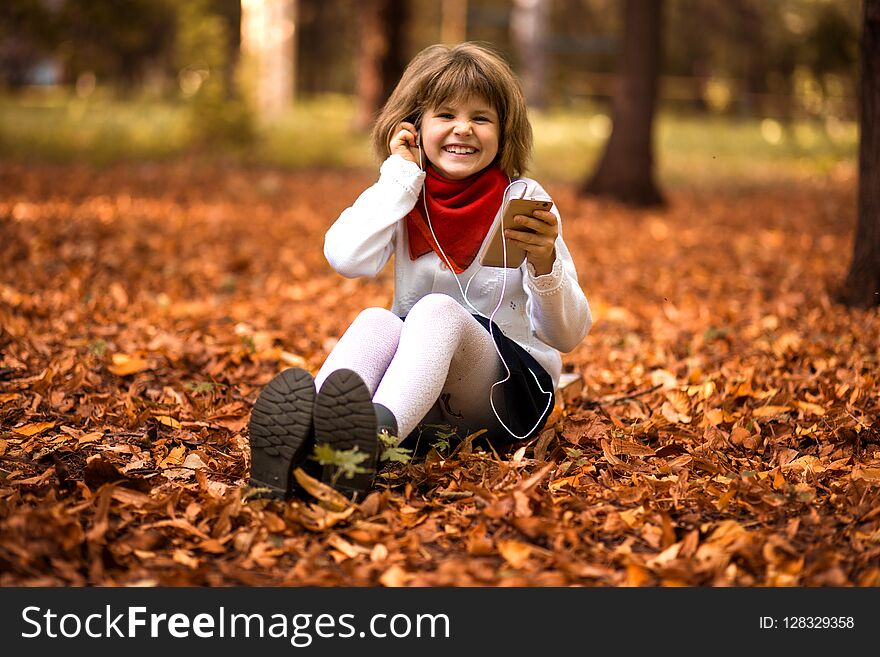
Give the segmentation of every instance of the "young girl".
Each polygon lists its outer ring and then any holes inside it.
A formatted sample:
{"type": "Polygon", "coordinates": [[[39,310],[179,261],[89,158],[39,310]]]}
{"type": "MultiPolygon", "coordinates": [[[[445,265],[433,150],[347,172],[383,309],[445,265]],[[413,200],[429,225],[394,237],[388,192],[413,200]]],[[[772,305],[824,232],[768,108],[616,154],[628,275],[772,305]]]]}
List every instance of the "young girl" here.
{"type": "Polygon", "coordinates": [[[326,233],[324,253],[332,267],[345,277],[375,276],[394,255],[395,285],[392,309],[368,308],[356,318],[329,355],[314,380],[305,369],[284,370],[264,388],[254,406],[250,423],[252,455],[251,483],[281,496],[292,494],[291,470],[304,464],[317,444],[347,453],[359,472],[343,477],[338,465],[323,465],[322,479],[348,494],[365,494],[377,471],[381,433],[406,439],[420,423],[450,424],[464,435],[483,428],[493,440],[525,440],[539,433],[550,414],[561,369],[560,353],[573,350],[591,329],[591,313],[561,231],[558,208],[515,217],[520,229],[503,231],[508,251],[517,246],[528,255],[519,268],[484,267],[478,259],[490,229],[510,198],[550,198],[536,181],[520,177],[531,154],[532,134],[520,82],[502,58],[484,45],[466,43],[453,47],[429,46],[412,60],[378,118],[372,134],[374,148],[383,160],[378,181],[344,211],[326,233]]]}

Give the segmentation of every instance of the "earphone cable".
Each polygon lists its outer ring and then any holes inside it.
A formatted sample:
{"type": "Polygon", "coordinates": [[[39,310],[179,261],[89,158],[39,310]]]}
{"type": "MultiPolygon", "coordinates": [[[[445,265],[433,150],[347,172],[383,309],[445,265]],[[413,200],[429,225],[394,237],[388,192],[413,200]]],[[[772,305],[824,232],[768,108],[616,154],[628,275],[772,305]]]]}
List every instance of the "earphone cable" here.
{"type": "MultiPolygon", "coordinates": [[[[507,239],[503,232],[504,226],[500,227],[502,239],[503,268],[501,293],[495,306],[488,317],[473,305],[468,298],[467,293],[471,284],[479,269],[473,273],[464,288],[449,259],[443,250],[435,233],[431,221],[426,199],[427,195],[427,177],[423,184],[423,190],[422,197],[424,210],[429,229],[440,254],[456,282],[465,304],[477,314],[489,321],[489,334],[496,352],[504,367],[506,373],[505,377],[493,384],[490,389],[489,396],[490,405],[494,415],[503,428],[514,438],[521,440],[527,438],[538,426],[552,403],[554,399],[554,393],[543,389],[537,376],[530,367],[529,371],[542,393],[548,396],[548,402],[531,429],[523,435],[519,435],[512,431],[501,418],[493,400],[495,388],[509,380],[511,376],[511,372],[498,345],[494,335],[494,318],[502,305],[506,288],[508,268],[507,263],[507,239]]],[[[500,214],[502,219],[509,203],[508,194],[509,190],[518,183],[524,185],[522,199],[528,189],[527,183],[522,180],[510,181],[503,194],[500,214]]],[[[419,147],[419,166],[424,170],[421,147],[419,147]]]]}

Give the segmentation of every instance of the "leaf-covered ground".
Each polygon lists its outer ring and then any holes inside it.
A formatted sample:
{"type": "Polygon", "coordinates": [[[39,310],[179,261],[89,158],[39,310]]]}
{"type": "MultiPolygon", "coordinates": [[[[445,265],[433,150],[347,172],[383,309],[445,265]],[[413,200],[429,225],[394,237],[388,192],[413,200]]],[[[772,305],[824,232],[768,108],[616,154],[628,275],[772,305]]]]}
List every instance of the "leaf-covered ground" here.
{"type": "Polygon", "coordinates": [[[355,506],[311,484],[314,495],[285,504],[248,495],[247,414],[262,385],[285,366],[303,365],[314,371],[360,308],[390,303],[391,268],[375,280],[346,281],[331,271],[322,256],[322,233],[373,178],[372,173],[207,169],[176,164],[98,168],[0,166],[0,585],[592,585],[880,586],[879,313],[846,310],[832,301],[852,249],[855,185],[851,179],[735,192],[672,192],[669,209],[644,213],[576,196],[573,188],[550,184],[596,321],[590,336],[564,361],[584,382],[537,440],[499,454],[477,440],[437,449],[385,472],[375,492],[355,506]]]}

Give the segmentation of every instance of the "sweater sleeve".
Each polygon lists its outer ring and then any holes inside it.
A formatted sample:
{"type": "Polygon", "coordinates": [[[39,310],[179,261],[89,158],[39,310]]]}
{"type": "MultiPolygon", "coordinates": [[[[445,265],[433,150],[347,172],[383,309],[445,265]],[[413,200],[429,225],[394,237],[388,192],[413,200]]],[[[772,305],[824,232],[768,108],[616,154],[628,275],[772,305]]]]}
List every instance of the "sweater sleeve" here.
{"type": "Polygon", "coordinates": [[[392,155],[382,164],[378,181],[362,193],[350,207],[345,209],[325,234],[324,253],[332,268],[345,277],[374,276],[384,267],[394,250],[395,225],[413,209],[423,184],[425,174],[417,164],[408,161],[398,155],[392,155]]]}
{"type": "MultiPolygon", "coordinates": [[[[527,273],[523,278],[524,289],[529,299],[529,316],[534,334],[545,343],[562,352],[572,351],[587,335],[592,325],[592,316],[588,301],[578,281],[578,277],[572,257],[562,237],[562,222],[556,205],[550,210],[557,216],[559,231],[555,246],[556,256],[552,269],[548,274],[538,276],[530,262],[526,264],[527,273]]],[[[533,196],[549,196],[538,186],[531,192],[533,196]]]]}

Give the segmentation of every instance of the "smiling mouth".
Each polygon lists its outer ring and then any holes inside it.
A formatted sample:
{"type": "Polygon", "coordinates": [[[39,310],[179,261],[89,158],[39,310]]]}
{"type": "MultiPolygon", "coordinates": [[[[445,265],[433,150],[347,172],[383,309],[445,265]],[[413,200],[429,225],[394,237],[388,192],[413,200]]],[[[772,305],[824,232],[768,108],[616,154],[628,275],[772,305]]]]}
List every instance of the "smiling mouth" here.
{"type": "Polygon", "coordinates": [[[477,149],[471,147],[455,146],[446,146],[441,149],[445,152],[454,154],[459,155],[466,155],[475,154],[477,151],[477,149]]]}

